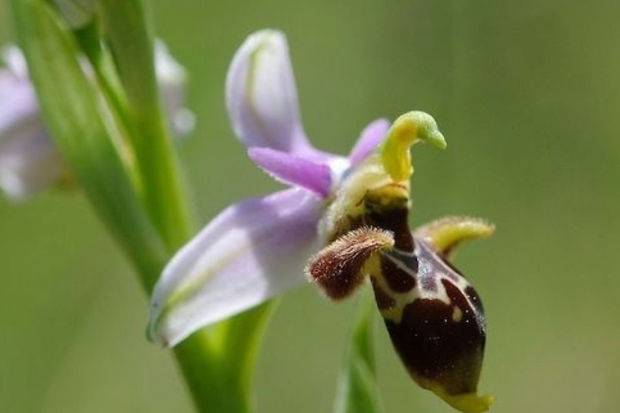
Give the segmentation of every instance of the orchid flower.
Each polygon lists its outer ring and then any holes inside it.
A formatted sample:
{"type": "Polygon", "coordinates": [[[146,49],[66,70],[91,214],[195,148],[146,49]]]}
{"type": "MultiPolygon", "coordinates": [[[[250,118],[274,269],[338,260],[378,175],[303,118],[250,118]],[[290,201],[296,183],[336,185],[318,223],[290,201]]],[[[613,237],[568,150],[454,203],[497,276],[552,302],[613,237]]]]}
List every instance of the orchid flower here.
{"type": "Polygon", "coordinates": [[[446,260],[456,245],[464,239],[490,236],[494,227],[481,220],[470,218],[449,218],[424,226],[413,235],[409,227],[411,161],[410,146],[423,141],[444,149],[446,143],[433,118],[426,113],[414,111],[401,116],[390,126],[387,120],[379,119],[366,126],[348,156],[326,153],[311,146],[302,126],[294,79],[285,36],[278,31],[264,30],[250,35],[233,57],[226,81],[227,107],[234,131],[247,150],[249,158],[262,170],[289,188],[263,197],[245,200],[226,208],[172,258],[153,291],[149,332],[153,340],[167,346],[173,346],[198,329],[244,311],[309,280],[334,300],[345,298],[370,278],[378,306],[396,350],[415,381],[423,387],[431,390],[459,410],[473,413],[487,410],[493,398],[476,394],[485,337],[484,315],[479,297],[465,278],[446,260]]]}
{"type": "MultiPolygon", "coordinates": [[[[0,70],[0,188],[10,199],[17,200],[23,199],[49,188],[71,180],[68,169],[47,132],[41,119],[34,89],[29,78],[25,60],[18,47],[11,45],[4,49],[2,55],[6,67],[0,70]]],[[[183,107],[184,96],[185,70],[172,57],[163,42],[159,41],[155,43],[155,67],[162,94],[164,106],[169,115],[171,126],[177,136],[183,136],[192,130],[194,122],[193,112],[183,107]]]]}

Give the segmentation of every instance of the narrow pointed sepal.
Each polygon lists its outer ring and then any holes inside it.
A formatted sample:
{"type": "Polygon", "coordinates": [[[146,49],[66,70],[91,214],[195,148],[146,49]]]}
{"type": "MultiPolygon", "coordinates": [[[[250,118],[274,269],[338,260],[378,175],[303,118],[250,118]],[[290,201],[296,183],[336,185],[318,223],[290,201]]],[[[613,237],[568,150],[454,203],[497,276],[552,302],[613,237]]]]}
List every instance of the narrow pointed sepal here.
{"type": "Polygon", "coordinates": [[[479,218],[452,216],[434,221],[419,228],[415,232],[416,237],[422,239],[432,247],[437,252],[445,257],[449,257],[458,245],[463,241],[488,238],[494,233],[495,226],[487,221],[479,218]]]}
{"type": "Polygon", "coordinates": [[[254,163],[273,178],[287,185],[296,186],[309,190],[324,198],[328,197],[331,186],[331,174],[330,169],[327,165],[318,163],[305,158],[269,148],[251,147],[248,151],[248,155],[254,163]]]}
{"type": "Polygon", "coordinates": [[[315,282],[329,298],[336,300],[348,297],[361,285],[365,278],[364,266],[375,252],[391,248],[394,244],[393,235],[388,231],[370,227],[363,227],[349,232],[335,240],[311,259],[306,269],[306,273],[311,282],[315,282]]]}

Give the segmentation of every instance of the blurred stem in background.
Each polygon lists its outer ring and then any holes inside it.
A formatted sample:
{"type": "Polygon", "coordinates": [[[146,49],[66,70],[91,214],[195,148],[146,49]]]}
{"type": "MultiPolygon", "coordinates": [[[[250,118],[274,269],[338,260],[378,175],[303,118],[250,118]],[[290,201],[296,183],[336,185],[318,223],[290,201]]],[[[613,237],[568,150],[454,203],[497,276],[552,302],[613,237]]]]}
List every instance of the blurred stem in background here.
{"type": "Polygon", "coordinates": [[[334,413],[380,413],[384,412],[376,382],[373,337],[373,327],[375,320],[374,316],[376,311],[371,289],[367,288],[360,300],[357,316],[349,341],[349,347],[345,356],[345,361],[338,385],[334,413]]]}
{"type": "MultiPolygon", "coordinates": [[[[43,0],[13,0],[12,4],[19,42],[24,52],[46,124],[61,153],[70,166],[96,211],[136,266],[148,294],[168,259],[191,235],[187,202],[184,197],[176,160],[161,108],[153,64],[153,42],[141,0],[102,0],[96,6],[101,15],[74,33],[53,7],[43,0]],[[80,54],[87,55],[96,79],[87,77],[77,58],[80,54]]],[[[199,411],[242,413],[251,411],[251,382],[258,345],[273,306],[269,303],[220,324],[211,330],[198,332],[175,349],[175,354],[199,411]]]]}

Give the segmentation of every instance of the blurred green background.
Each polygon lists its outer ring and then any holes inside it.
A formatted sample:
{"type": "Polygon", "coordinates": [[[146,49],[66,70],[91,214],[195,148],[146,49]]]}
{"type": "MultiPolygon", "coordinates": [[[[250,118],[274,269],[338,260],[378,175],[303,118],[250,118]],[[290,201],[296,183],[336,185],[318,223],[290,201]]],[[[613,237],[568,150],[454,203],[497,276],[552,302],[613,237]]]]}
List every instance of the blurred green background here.
{"type": "MultiPolygon", "coordinates": [[[[492,220],[499,227],[495,238],[465,247],[456,261],[478,288],[488,312],[488,345],[480,390],[497,395],[496,412],[620,412],[620,273],[617,268],[620,242],[620,25],[620,1],[470,1],[456,0],[336,2],[332,1],[150,1],[156,30],[190,72],[189,104],[199,117],[196,132],[179,148],[190,186],[194,189],[197,220],[204,224],[229,202],[275,190],[278,186],[251,165],[229,127],[224,105],[223,84],[229,60],[246,35],[262,27],[278,27],[288,34],[306,129],[318,147],[344,154],[367,122],[379,116],[394,117],[413,108],[434,114],[448,139],[448,151],[416,147],[415,224],[447,214],[475,214],[492,220]]],[[[47,193],[19,206],[0,198],[0,412],[191,412],[191,403],[169,354],[145,341],[147,302],[128,264],[80,194],[47,193]]],[[[286,295],[269,329],[256,377],[259,412],[328,412],[331,408],[336,380],[355,303],[330,304],[309,286],[286,295]]],[[[451,412],[449,407],[411,382],[392,350],[387,336],[378,322],[377,338],[380,384],[387,412],[451,412]]],[[[0,41],[12,39],[7,0],[0,0],[0,41]]]]}

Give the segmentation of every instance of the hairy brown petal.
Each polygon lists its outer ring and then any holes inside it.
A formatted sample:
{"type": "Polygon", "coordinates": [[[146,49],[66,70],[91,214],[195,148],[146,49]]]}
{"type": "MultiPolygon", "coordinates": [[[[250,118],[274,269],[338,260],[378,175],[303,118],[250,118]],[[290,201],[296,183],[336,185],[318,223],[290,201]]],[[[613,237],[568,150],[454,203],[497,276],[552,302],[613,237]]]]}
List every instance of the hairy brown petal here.
{"type": "Polygon", "coordinates": [[[383,249],[392,248],[394,244],[394,239],[391,232],[371,227],[363,227],[358,229],[351,231],[340,237],[323,249],[309,261],[305,271],[310,280],[316,283],[325,293],[329,297],[336,300],[349,296],[362,282],[365,276],[363,268],[366,263],[373,253],[383,249]]]}

